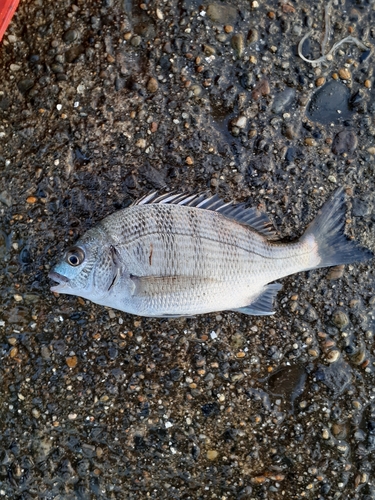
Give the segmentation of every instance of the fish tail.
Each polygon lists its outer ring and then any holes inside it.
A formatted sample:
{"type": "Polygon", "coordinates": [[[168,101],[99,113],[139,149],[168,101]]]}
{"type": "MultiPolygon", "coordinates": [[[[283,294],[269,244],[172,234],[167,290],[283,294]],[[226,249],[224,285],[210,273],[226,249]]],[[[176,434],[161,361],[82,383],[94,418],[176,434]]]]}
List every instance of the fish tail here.
{"type": "Polygon", "coordinates": [[[345,195],[343,188],[339,188],[334,192],[332,196],[323,206],[318,213],[316,217],[308,227],[305,233],[301,238],[302,242],[307,243],[312,247],[315,255],[312,264],[312,268],[319,268],[333,266],[355,262],[362,262],[372,258],[374,254],[369,250],[360,246],[355,242],[348,239],[344,233],[346,212],[345,195]]]}

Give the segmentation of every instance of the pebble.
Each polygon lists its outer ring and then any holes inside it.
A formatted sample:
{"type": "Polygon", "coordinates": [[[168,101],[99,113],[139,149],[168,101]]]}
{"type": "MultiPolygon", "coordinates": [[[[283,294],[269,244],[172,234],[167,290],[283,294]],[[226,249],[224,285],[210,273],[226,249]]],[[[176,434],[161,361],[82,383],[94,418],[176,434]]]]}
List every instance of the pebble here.
{"type": "Polygon", "coordinates": [[[251,30],[250,28],[248,35],[247,40],[249,44],[251,44],[257,42],[259,39],[259,33],[257,29],[256,28],[252,28],[251,30]]]}
{"type": "Polygon", "coordinates": [[[71,43],[76,40],[78,36],[78,32],[76,30],[72,29],[67,31],[66,31],[63,36],[63,41],[66,43],[71,43]]]}
{"type": "Polygon", "coordinates": [[[333,313],[332,320],[335,325],[342,330],[349,324],[349,319],[347,315],[344,311],[343,311],[338,310],[333,313]]]}
{"type": "Polygon", "coordinates": [[[67,357],[65,361],[66,361],[67,366],[70,368],[75,368],[77,366],[78,360],[77,356],[69,356],[71,357],[67,357]]]}
{"type": "Polygon", "coordinates": [[[335,363],[340,357],[340,351],[336,349],[332,349],[334,350],[329,351],[326,356],[326,361],[330,363],[335,363]]]}
{"type": "Polygon", "coordinates": [[[18,354],[18,348],[15,346],[11,348],[9,352],[9,356],[12,358],[16,357],[18,354]]]}
{"type": "Polygon", "coordinates": [[[137,35],[133,37],[130,42],[131,46],[135,47],[139,47],[141,44],[142,40],[141,36],[137,35]]]}
{"type": "Polygon", "coordinates": [[[237,128],[243,129],[246,127],[247,123],[247,119],[245,116],[241,115],[239,117],[235,118],[232,122],[232,126],[239,127],[237,128]]]}
{"type": "Polygon", "coordinates": [[[27,78],[20,80],[17,85],[19,90],[21,93],[25,93],[29,90],[34,86],[34,80],[30,78],[27,78]]]}
{"type": "Polygon", "coordinates": [[[152,77],[148,80],[147,85],[147,87],[146,87],[149,92],[154,93],[158,91],[159,85],[157,79],[153,77],[152,77]]]}
{"type": "Polygon", "coordinates": [[[236,20],[237,14],[237,9],[229,4],[221,3],[213,3],[208,5],[206,13],[209,18],[214,22],[217,22],[225,25],[228,24],[232,24],[236,20]]]}
{"type": "Polygon", "coordinates": [[[75,63],[78,58],[84,51],[84,49],[83,45],[75,45],[66,51],[65,56],[66,61],[69,63],[75,63]]]}
{"type": "Polygon", "coordinates": [[[345,153],[352,154],[356,149],[358,144],[358,140],[356,135],[353,130],[348,129],[344,129],[334,136],[332,147],[332,152],[337,155],[345,153]]]}
{"type": "Polygon", "coordinates": [[[211,450],[207,451],[207,458],[210,460],[215,460],[218,456],[218,452],[215,450],[211,450]]]}
{"type": "Polygon", "coordinates": [[[340,68],[338,73],[339,77],[343,80],[349,80],[351,79],[351,75],[350,71],[346,68],[340,68]]]}
{"type": "Polygon", "coordinates": [[[34,196],[29,196],[26,200],[27,203],[29,204],[33,204],[37,202],[37,198],[34,196]]]}
{"type": "Polygon", "coordinates": [[[332,281],[335,280],[340,279],[343,275],[345,270],[345,266],[343,265],[340,265],[330,268],[327,274],[327,279],[332,280],[332,281]]]}
{"type": "Polygon", "coordinates": [[[33,408],[31,412],[34,418],[39,418],[40,414],[40,412],[37,408],[33,408]]]}
{"type": "Polygon", "coordinates": [[[346,85],[339,81],[331,80],[316,90],[311,99],[307,107],[306,114],[312,121],[327,124],[348,118],[352,115],[349,107],[350,91],[346,85]]]}
{"type": "Polygon", "coordinates": [[[231,45],[232,47],[235,51],[238,57],[242,57],[244,50],[245,45],[244,42],[244,37],[242,33],[240,33],[234,35],[231,40],[231,45]]]}
{"type": "Polygon", "coordinates": [[[326,429],[324,429],[322,433],[322,438],[326,440],[328,440],[330,437],[329,431],[326,429]]]}
{"type": "Polygon", "coordinates": [[[325,82],[326,81],[325,77],[320,77],[316,79],[315,83],[317,87],[321,87],[325,82]]]}
{"type": "Polygon", "coordinates": [[[275,97],[272,106],[272,111],[276,114],[281,114],[290,106],[294,99],[296,94],[295,89],[294,89],[290,87],[286,87],[283,91],[278,93],[275,97]]]}
{"type": "Polygon", "coordinates": [[[304,144],[307,146],[311,147],[316,145],[316,142],[314,138],[308,137],[304,139],[304,144]]]}
{"type": "Polygon", "coordinates": [[[265,78],[258,83],[257,83],[252,92],[252,98],[256,101],[260,99],[260,97],[268,95],[270,92],[270,88],[269,81],[265,78]]]}
{"type": "Polygon", "coordinates": [[[8,191],[2,191],[0,194],[0,202],[7,206],[7,207],[11,207],[13,202],[13,199],[8,191]]]}

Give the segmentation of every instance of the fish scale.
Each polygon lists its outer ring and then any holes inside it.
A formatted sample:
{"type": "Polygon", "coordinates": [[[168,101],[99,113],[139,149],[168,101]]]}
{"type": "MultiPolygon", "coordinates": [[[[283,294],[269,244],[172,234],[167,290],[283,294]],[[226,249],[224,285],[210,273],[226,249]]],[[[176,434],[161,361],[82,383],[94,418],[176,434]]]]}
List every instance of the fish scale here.
{"type": "Polygon", "coordinates": [[[229,309],[256,315],[273,314],[273,300],[281,286],[273,281],[294,273],[306,270],[368,259],[372,254],[346,238],[344,234],[345,217],[344,192],[340,188],[323,207],[300,239],[292,244],[275,241],[275,232],[266,216],[253,208],[248,209],[243,205],[222,202],[217,196],[165,194],[151,194],[132,206],[107,217],[79,239],[75,246],[67,251],[63,259],[49,275],[59,284],[51,290],[82,296],[97,303],[135,314],[160,317],[191,315],[229,309]]]}

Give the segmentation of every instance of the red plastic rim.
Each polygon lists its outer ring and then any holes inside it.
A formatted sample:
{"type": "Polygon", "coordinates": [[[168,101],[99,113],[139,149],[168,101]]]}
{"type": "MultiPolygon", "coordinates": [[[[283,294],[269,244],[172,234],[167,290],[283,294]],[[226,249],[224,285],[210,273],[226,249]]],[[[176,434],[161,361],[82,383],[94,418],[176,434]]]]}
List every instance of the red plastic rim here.
{"type": "Polygon", "coordinates": [[[0,42],[8,26],[19,3],[19,0],[0,0],[0,42]]]}

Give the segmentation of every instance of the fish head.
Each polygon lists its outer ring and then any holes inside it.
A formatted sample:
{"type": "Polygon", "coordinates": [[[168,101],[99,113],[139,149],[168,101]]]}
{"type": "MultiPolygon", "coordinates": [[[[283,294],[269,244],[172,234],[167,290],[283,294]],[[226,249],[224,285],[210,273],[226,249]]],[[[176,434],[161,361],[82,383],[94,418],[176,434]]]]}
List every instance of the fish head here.
{"type": "Polygon", "coordinates": [[[96,270],[100,266],[105,246],[103,239],[100,234],[96,234],[91,230],[86,233],[75,245],[66,250],[61,260],[54,266],[49,274],[49,278],[55,281],[57,284],[51,287],[51,291],[66,294],[79,296],[90,299],[97,296],[97,284],[95,278],[96,270]]]}
{"type": "Polygon", "coordinates": [[[101,304],[105,300],[114,284],[118,281],[122,264],[119,255],[114,247],[111,243],[109,236],[99,227],[90,230],[73,246],[66,250],[61,260],[54,266],[48,276],[58,284],[51,287],[51,291],[66,294],[79,296],[101,304]]]}

